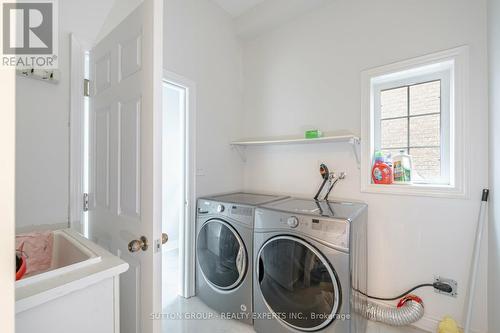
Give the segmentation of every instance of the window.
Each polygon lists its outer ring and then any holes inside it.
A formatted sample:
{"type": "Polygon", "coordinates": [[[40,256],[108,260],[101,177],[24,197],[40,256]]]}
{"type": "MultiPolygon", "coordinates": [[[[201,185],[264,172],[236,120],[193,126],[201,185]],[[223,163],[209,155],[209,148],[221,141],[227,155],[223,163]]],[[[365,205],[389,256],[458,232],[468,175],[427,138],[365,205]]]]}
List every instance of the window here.
{"type": "Polygon", "coordinates": [[[463,107],[464,102],[466,57],[467,48],[464,47],[363,72],[363,102],[362,167],[363,175],[362,190],[370,192],[378,192],[410,194],[424,194],[465,195],[465,176],[464,155],[465,139],[463,107]],[[402,185],[397,184],[385,185],[372,184],[371,171],[373,156],[376,151],[381,151],[393,157],[401,153],[410,155],[412,162],[412,180],[410,184],[402,185]]]}
{"type": "Polygon", "coordinates": [[[374,108],[376,123],[374,128],[375,136],[375,149],[384,151],[394,156],[401,152],[412,155],[413,183],[450,185],[449,170],[449,137],[450,133],[449,122],[450,107],[449,98],[450,94],[449,71],[445,70],[422,76],[412,76],[408,78],[378,85],[374,84],[375,103],[374,108]]]}

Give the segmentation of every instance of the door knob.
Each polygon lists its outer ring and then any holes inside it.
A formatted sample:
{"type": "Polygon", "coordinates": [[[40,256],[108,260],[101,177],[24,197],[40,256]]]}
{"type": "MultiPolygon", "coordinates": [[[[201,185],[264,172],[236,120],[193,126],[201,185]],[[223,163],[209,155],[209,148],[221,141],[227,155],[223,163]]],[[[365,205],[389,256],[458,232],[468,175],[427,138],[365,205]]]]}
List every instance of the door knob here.
{"type": "Polygon", "coordinates": [[[130,252],[138,252],[139,250],[146,251],[148,248],[148,241],[146,237],[144,236],[142,236],[139,240],[135,240],[131,241],[128,245],[128,248],[130,252]]]}
{"type": "Polygon", "coordinates": [[[162,245],[166,243],[167,243],[168,239],[168,234],[166,233],[162,233],[162,245]]]}

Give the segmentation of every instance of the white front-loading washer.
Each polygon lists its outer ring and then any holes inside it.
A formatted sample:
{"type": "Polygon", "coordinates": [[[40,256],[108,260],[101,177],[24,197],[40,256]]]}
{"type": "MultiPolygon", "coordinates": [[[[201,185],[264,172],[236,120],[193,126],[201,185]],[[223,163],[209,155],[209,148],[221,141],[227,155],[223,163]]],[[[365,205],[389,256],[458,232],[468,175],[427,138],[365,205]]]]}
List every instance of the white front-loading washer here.
{"type": "Polygon", "coordinates": [[[318,332],[339,333],[366,333],[366,320],[352,312],[353,302],[367,302],[357,293],[353,293],[353,288],[366,292],[367,274],[366,232],[367,206],[360,203],[328,202],[292,198],[260,206],[256,211],[254,233],[254,273],[254,322],[255,330],[259,333],[318,332]]]}
{"type": "Polygon", "coordinates": [[[253,276],[252,260],[253,256],[253,240],[254,214],[256,206],[285,198],[281,196],[238,192],[213,197],[199,198],[197,208],[196,253],[196,289],[197,295],[203,302],[226,318],[240,320],[249,324],[253,322],[252,280],[253,276]]]}

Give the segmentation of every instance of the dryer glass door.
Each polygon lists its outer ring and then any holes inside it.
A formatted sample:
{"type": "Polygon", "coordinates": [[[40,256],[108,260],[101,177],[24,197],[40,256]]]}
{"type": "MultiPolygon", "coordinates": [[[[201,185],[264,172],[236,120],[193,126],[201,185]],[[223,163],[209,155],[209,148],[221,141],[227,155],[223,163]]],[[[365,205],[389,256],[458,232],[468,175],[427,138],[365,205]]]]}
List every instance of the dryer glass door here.
{"type": "Polygon", "coordinates": [[[323,328],[330,324],[338,313],[341,302],[341,293],[337,277],[333,269],[321,253],[311,245],[298,237],[280,236],[271,239],[264,244],[258,254],[259,264],[257,268],[258,280],[261,292],[269,310],[278,315],[276,317],[287,325],[302,331],[315,331],[323,328]]]}
{"type": "Polygon", "coordinates": [[[204,276],[208,283],[217,288],[224,290],[232,289],[238,286],[245,276],[247,267],[247,253],[242,240],[234,228],[226,222],[220,219],[211,219],[202,226],[197,237],[197,249],[198,263],[204,276]]]}

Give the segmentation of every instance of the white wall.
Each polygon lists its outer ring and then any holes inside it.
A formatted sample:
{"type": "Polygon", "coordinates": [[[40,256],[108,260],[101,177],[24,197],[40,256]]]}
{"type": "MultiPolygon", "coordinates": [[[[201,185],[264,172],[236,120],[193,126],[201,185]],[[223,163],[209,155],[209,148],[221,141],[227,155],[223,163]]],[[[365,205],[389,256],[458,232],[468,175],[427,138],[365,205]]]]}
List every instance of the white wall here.
{"type": "Polygon", "coordinates": [[[84,45],[92,45],[113,3],[113,0],[90,0],[83,2],[79,0],[65,0],[59,2],[59,58],[60,81],[57,85],[20,77],[16,78],[16,228],[23,228],[34,225],[59,224],[68,222],[69,182],[69,129],[68,125],[70,102],[70,33],[74,33],[84,45]]]}
{"type": "MultiPolygon", "coordinates": [[[[69,89],[67,83],[69,78],[65,69],[61,77],[61,84],[53,85],[45,82],[16,77],[16,228],[39,224],[53,224],[66,223],[68,218],[68,167],[69,159],[68,151],[69,147],[68,132],[69,89]]],[[[60,42],[60,67],[68,69],[68,43],[60,42]]]]}
{"type": "Polygon", "coordinates": [[[332,0],[266,0],[259,3],[235,18],[235,22],[236,34],[243,39],[252,38],[269,30],[278,27],[319,7],[332,0]]]}
{"type": "Polygon", "coordinates": [[[209,0],[166,0],[165,5],[164,34],[164,66],[166,70],[179,74],[196,83],[197,97],[196,163],[198,171],[196,196],[207,194],[234,190],[242,187],[242,163],[237,154],[230,149],[229,141],[239,136],[241,125],[241,50],[239,42],[234,35],[233,22],[227,13],[209,0]]]}
{"type": "MultiPolygon", "coordinates": [[[[362,70],[466,44],[470,46],[470,118],[471,146],[469,158],[473,161],[470,199],[464,200],[360,193],[360,175],[349,146],[340,144],[248,148],[244,183],[246,189],[312,197],[320,182],[318,167],[321,160],[333,169],[347,172],[348,178],[335,189],[334,197],[366,201],[369,205],[369,292],[378,295],[394,295],[418,283],[432,281],[434,274],[456,279],[459,285],[459,298],[436,295],[431,289],[418,290],[417,294],[423,297],[426,308],[425,318],[417,325],[435,331],[435,323],[447,314],[463,322],[463,310],[481,189],[488,184],[488,127],[486,30],[486,1],[454,0],[431,1],[401,0],[362,1],[338,0],[245,43],[243,51],[244,77],[244,137],[302,134],[305,129],[314,128],[330,131],[345,129],[360,134],[360,74],[362,70]]],[[[486,299],[486,256],[483,256],[472,326],[478,332],[487,332],[486,299]]]]}
{"type": "Polygon", "coordinates": [[[500,189],[500,176],[498,172],[500,169],[500,134],[498,130],[500,127],[500,65],[499,61],[500,57],[500,0],[490,0],[488,11],[489,15],[488,20],[489,24],[488,28],[489,38],[490,92],[490,167],[490,178],[491,196],[489,206],[490,210],[489,239],[489,281],[488,286],[489,290],[488,294],[489,304],[489,332],[500,332],[500,316],[498,316],[498,299],[500,299],[500,198],[498,192],[500,189]]]}
{"type": "Polygon", "coordinates": [[[134,10],[144,1],[142,0],[114,0],[113,5],[107,17],[99,31],[95,40],[98,41],[102,40],[108,34],[134,10]]]}

